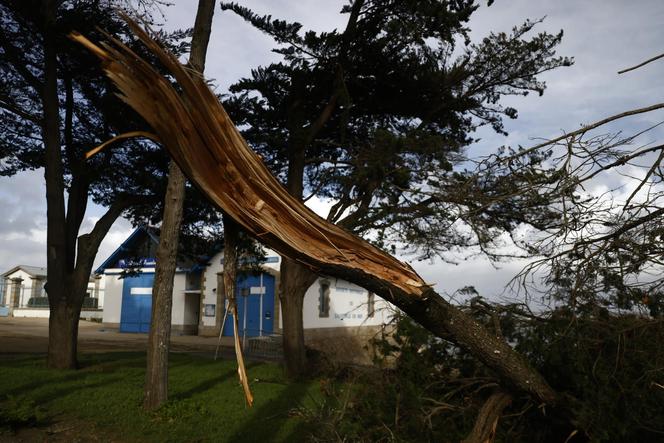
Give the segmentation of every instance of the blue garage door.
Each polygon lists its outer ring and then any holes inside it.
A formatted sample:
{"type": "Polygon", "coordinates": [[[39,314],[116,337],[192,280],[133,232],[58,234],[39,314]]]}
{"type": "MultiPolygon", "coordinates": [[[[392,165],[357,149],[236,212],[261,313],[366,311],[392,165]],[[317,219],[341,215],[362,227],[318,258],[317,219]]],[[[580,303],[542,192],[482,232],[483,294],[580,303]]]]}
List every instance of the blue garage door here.
{"type": "MultiPolygon", "coordinates": [[[[275,287],[275,280],[274,276],[264,273],[260,274],[246,273],[238,276],[237,283],[236,294],[238,306],[238,312],[239,334],[244,335],[246,329],[246,336],[252,337],[262,335],[272,334],[273,330],[275,287]]],[[[225,336],[233,336],[233,327],[232,316],[229,315],[225,324],[223,334],[225,336]]]]}
{"type": "Polygon", "coordinates": [[[152,290],[154,279],[154,273],[143,273],[138,276],[124,278],[121,313],[120,331],[125,332],[144,333],[149,331],[151,319],[152,290]]]}

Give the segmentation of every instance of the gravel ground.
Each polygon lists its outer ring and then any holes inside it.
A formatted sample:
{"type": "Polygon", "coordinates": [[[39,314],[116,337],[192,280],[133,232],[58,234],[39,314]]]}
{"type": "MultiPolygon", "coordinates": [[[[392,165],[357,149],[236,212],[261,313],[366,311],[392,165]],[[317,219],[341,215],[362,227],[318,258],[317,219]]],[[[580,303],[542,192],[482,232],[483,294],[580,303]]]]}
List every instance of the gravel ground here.
{"type": "MultiPolygon", "coordinates": [[[[0,317],[0,354],[11,354],[24,353],[39,354],[47,352],[48,344],[48,319],[0,317]]],[[[141,334],[120,333],[115,330],[104,329],[100,323],[85,321],[79,321],[79,327],[78,348],[80,352],[137,351],[146,350],[148,334],[141,334]]],[[[176,352],[186,352],[213,356],[217,342],[217,337],[183,336],[171,336],[171,351],[176,352]]],[[[222,337],[222,350],[224,354],[232,354],[232,339],[228,337],[222,337]]]]}

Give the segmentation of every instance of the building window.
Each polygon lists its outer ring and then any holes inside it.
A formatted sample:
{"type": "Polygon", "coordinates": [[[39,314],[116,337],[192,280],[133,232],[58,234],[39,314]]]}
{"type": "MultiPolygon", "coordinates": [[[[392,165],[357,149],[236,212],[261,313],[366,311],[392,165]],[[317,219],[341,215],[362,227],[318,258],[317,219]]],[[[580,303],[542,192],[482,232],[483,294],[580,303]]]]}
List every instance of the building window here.
{"type": "Polygon", "coordinates": [[[215,317],[216,315],[216,308],[215,310],[216,305],[214,304],[204,304],[204,316],[207,317],[215,317]]]}
{"type": "Polygon", "coordinates": [[[368,309],[367,314],[368,317],[374,317],[375,311],[375,294],[371,292],[368,292],[367,305],[368,309]]]}
{"type": "Polygon", "coordinates": [[[319,297],[319,317],[329,317],[330,293],[330,282],[327,280],[320,280],[319,297]]]}

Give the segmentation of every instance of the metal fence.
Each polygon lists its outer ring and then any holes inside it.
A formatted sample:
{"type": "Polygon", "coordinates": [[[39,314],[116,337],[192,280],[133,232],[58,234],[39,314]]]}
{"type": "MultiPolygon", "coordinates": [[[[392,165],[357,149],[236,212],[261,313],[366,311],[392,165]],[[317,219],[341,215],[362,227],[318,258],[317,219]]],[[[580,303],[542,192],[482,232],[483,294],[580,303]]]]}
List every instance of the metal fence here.
{"type": "MultiPolygon", "coordinates": [[[[9,281],[10,282],[0,282],[0,306],[4,306],[13,309],[49,309],[49,304],[47,294],[43,287],[39,287],[35,288],[9,281]]],[[[83,301],[82,310],[94,310],[103,309],[104,290],[100,288],[96,290],[91,288],[83,301]]]]}
{"type": "Polygon", "coordinates": [[[247,338],[248,345],[244,347],[248,357],[263,359],[280,360],[283,358],[283,351],[282,336],[279,334],[273,334],[247,338]]]}

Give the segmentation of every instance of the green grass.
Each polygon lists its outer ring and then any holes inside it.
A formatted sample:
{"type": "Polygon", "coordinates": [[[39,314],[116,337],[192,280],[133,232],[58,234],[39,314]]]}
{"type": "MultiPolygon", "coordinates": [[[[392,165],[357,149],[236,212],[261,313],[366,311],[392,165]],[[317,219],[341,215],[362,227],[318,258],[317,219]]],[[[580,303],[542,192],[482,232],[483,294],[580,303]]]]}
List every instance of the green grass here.
{"type": "Polygon", "coordinates": [[[248,363],[248,374],[255,400],[253,408],[246,408],[242,390],[237,379],[236,365],[234,361],[219,361],[181,354],[172,354],[170,358],[169,402],[155,412],[144,412],[141,407],[145,368],[145,356],[141,353],[106,353],[83,355],[80,360],[82,368],[76,371],[63,371],[46,369],[44,358],[26,357],[0,360],[0,404],[26,404],[37,409],[47,420],[56,421],[62,417],[73,417],[90,423],[114,440],[129,441],[231,441],[235,442],[298,441],[306,440],[308,433],[307,424],[292,411],[302,407],[314,407],[321,395],[317,383],[286,383],[279,365],[264,363],[248,363]]]}

